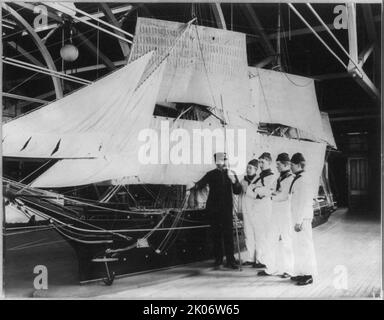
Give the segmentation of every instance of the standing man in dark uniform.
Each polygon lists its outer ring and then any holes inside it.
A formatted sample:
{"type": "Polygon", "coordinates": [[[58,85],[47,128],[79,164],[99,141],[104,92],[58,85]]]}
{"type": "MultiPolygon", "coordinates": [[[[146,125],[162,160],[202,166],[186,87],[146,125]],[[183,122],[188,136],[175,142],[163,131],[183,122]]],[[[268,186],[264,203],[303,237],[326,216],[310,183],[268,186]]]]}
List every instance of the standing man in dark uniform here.
{"type": "Polygon", "coordinates": [[[209,215],[212,233],[213,243],[213,249],[215,256],[214,268],[219,268],[223,262],[223,243],[226,260],[226,267],[234,269],[238,268],[234,255],[233,224],[233,198],[232,194],[240,194],[242,190],[241,185],[235,173],[228,169],[227,164],[226,153],[216,153],[214,156],[216,165],[216,169],[210,171],[201,179],[195,184],[194,188],[201,189],[209,184],[209,193],[206,205],[206,209],[209,215]]]}

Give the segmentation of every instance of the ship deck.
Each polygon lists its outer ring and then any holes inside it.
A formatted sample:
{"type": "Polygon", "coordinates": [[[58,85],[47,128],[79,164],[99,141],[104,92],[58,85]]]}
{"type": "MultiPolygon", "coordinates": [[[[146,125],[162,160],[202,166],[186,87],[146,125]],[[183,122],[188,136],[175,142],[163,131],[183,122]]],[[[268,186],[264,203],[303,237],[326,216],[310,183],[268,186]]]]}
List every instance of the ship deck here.
{"type": "Polygon", "coordinates": [[[369,215],[353,215],[345,209],[340,209],[332,214],[328,222],[314,229],[314,238],[319,268],[319,276],[314,284],[304,287],[297,287],[290,280],[277,277],[257,277],[257,269],[246,267],[241,271],[223,270],[217,271],[212,269],[210,261],[201,262],[117,278],[112,286],[105,286],[101,281],[82,285],[77,284],[77,264],[75,255],[70,246],[52,230],[28,232],[21,235],[13,234],[6,235],[6,241],[4,277],[6,297],[76,298],[97,297],[108,299],[211,299],[229,298],[242,299],[267,298],[369,298],[378,297],[381,292],[381,253],[380,220],[369,215]],[[37,265],[45,265],[48,270],[48,290],[35,290],[33,286],[33,268],[37,265]]]}

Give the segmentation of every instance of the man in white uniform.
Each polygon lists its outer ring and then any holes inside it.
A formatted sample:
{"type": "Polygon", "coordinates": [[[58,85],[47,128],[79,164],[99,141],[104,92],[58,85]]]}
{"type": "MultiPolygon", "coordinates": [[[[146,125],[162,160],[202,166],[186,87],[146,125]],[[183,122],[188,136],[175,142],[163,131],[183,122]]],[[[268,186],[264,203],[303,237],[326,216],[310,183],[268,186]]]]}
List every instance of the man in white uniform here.
{"type": "Polygon", "coordinates": [[[256,180],[252,189],[253,194],[255,201],[252,217],[255,234],[256,262],[255,268],[264,268],[271,263],[271,254],[269,248],[269,242],[271,222],[272,204],[271,195],[273,190],[274,174],[271,169],[271,165],[272,159],[270,153],[265,152],[258,158],[261,171],[259,176],[256,180]]]}
{"type": "Polygon", "coordinates": [[[276,160],[276,165],[277,169],[280,174],[276,181],[274,191],[272,194],[272,212],[270,250],[273,257],[272,262],[265,271],[266,274],[271,275],[281,275],[282,278],[288,278],[293,274],[294,260],[293,256],[292,239],[293,225],[292,227],[290,197],[289,192],[294,176],[290,169],[290,159],[288,153],[280,153],[276,160]]]}
{"type": "Polygon", "coordinates": [[[258,161],[259,160],[253,159],[247,164],[247,174],[241,182],[242,188],[242,192],[239,199],[240,201],[240,209],[242,213],[243,217],[244,228],[245,238],[245,242],[247,250],[247,258],[243,265],[248,266],[255,266],[256,264],[255,232],[254,219],[253,215],[254,213],[254,205],[256,200],[253,191],[257,177],[258,161]]]}
{"type": "Polygon", "coordinates": [[[312,207],[313,197],[306,175],[305,168],[305,159],[301,153],[295,153],[291,159],[291,168],[295,176],[290,188],[292,221],[294,227],[294,231],[292,235],[293,248],[294,252],[294,270],[292,280],[297,282],[297,285],[307,285],[313,282],[313,276],[315,276],[317,272],[317,267],[313,241],[312,232],[313,206],[312,207]]]}

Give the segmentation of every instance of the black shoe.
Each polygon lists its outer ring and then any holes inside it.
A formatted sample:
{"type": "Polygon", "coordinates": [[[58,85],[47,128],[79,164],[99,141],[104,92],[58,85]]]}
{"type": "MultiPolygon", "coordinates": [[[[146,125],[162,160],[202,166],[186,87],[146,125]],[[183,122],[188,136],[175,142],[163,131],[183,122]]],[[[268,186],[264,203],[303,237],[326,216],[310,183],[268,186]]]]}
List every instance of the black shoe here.
{"type": "Polygon", "coordinates": [[[290,280],[295,281],[299,281],[304,277],[302,276],[294,276],[290,278],[290,280]]]}
{"type": "Polygon", "coordinates": [[[263,271],[260,271],[256,274],[259,276],[270,276],[266,271],[262,270],[263,271]]]}
{"type": "Polygon", "coordinates": [[[223,260],[221,259],[216,259],[213,264],[213,267],[217,267],[222,265],[223,264],[223,260]]]}
{"type": "Polygon", "coordinates": [[[242,266],[253,266],[254,264],[254,262],[247,261],[243,263],[242,262],[242,266]]]}
{"type": "Polygon", "coordinates": [[[266,265],[261,263],[254,263],[253,266],[253,268],[266,268],[266,265]]]}
{"type": "Polygon", "coordinates": [[[288,273],[284,273],[281,275],[279,276],[284,279],[288,278],[292,278],[291,277],[288,273]]]}
{"type": "Polygon", "coordinates": [[[306,286],[304,285],[312,284],[313,282],[313,277],[311,276],[303,276],[296,284],[296,285],[301,286],[306,286]]]}
{"type": "Polygon", "coordinates": [[[236,263],[234,262],[236,261],[232,261],[230,262],[225,264],[225,268],[234,269],[238,269],[239,267],[240,266],[236,263]]]}

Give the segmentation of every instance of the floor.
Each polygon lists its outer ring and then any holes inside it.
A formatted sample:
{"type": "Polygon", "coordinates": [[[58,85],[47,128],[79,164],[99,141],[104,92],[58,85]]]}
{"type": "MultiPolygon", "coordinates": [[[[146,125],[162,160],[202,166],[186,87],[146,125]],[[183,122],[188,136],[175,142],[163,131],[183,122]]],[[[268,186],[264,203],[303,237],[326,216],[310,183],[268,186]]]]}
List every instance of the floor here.
{"type": "Polygon", "coordinates": [[[10,235],[7,244],[5,271],[5,297],[23,296],[28,297],[83,298],[97,296],[104,299],[213,299],[228,298],[243,299],[266,298],[379,298],[381,294],[381,227],[380,220],[367,216],[348,213],[346,209],[340,209],[333,213],[328,222],[314,229],[314,239],[319,269],[319,276],[314,284],[304,287],[297,287],[290,280],[277,277],[258,277],[256,269],[246,267],[242,271],[234,270],[215,271],[210,268],[211,261],[200,262],[168,269],[116,279],[113,285],[108,287],[100,283],[78,286],[75,277],[77,269],[73,252],[60,238],[52,234],[47,242],[41,241],[24,246],[17,245],[10,235]],[[33,290],[33,265],[39,261],[46,263],[49,271],[49,290],[33,290]]]}

